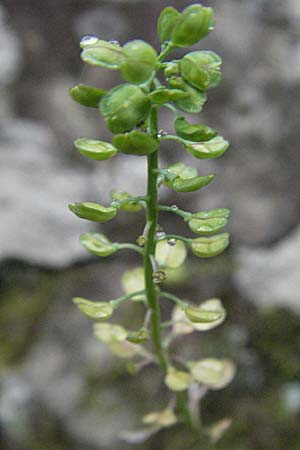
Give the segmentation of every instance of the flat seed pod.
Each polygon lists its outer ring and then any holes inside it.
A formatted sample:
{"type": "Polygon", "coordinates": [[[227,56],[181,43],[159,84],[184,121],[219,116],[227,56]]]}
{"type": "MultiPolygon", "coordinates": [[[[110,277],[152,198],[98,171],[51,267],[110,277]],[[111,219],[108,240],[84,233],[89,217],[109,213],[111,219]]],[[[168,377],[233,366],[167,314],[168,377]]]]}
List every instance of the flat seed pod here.
{"type": "Polygon", "coordinates": [[[149,94],[149,97],[152,103],[161,105],[170,102],[174,102],[183,98],[185,98],[189,95],[187,93],[179,89],[168,89],[163,87],[159,87],[159,88],[149,94]]]}
{"type": "Polygon", "coordinates": [[[150,336],[148,330],[145,328],[141,328],[140,330],[133,332],[129,332],[128,337],[127,335],[127,340],[135,344],[143,343],[148,341],[150,336]]]}
{"type": "Polygon", "coordinates": [[[195,51],[185,55],[179,63],[181,72],[183,79],[196,88],[204,91],[210,88],[216,87],[220,82],[222,77],[221,68],[222,60],[218,55],[210,51],[195,51]]]}
{"type": "Polygon", "coordinates": [[[81,54],[81,57],[84,62],[90,65],[102,67],[113,70],[118,70],[120,67],[124,59],[122,48],[118,44],[105,41],[101,40],[97,40],[93,45],[85,45],[81,54]]]}
{"type": "Polygon", "coordinates": [[[122,84],[112,89],[105,94],[100,103],[100,111],[106,120],[109,130],[114,133],[123,133],[131,130],[141,121],[146,118],[146,117],[149,112],[151,105],[150,99],[148,97],[139,87],[132,84],[122,84]]]}
{"type": "MultiPolygon", "coordinates": [[[[138,267],[134,269],[124,272],[123,276],[122,277],[122,286],[126,294],[130,294],[135,292],[140,291],[145,289],[144,272],[144,271],[143,267],[138,267]]],[[[142,301],[146,298],[144,294],[141,294],[136,296],[132,297],[132,300],[138,301],[142,301]]]]}
{"type": "Polygon", "coordinates": [[[155,258],[160,268],[177,268],[183,264],[187,256],[187,252],[185,244],[181,241],[177,240],[175,245],[170,245],[167,240],[163,240],[156,243],[155,258]]]}
{"type": "Polygon", "coordinates": [[[114,207],[105,207],[101,205],[91,202],[87,202],[83,203],[77,203],[69,204],[68,207],[74,214],[80,218],[87,220],[98,222],[106,222],[114,218],[117,213],[117,209],[114,207]]]}
{"type": "Polygon", "coordinates": [[[124,45],[123,50],[124,59],[120,67],[121,74],[126,81],[137,84],[143,83],[149,79],[152,74],[156,64],[157,58],[157,54],[153,47],[147,43],[141,40],[133,40],[124,45]]]}
{"type": "Polygon", "coordinates": [[[193,4],[184,9],[180,17],[174,25],[171,35],[171,41],[177,46],[190,46],[195,44],[204,37],[214,28],[215,22],[213,9],[205,7],[199,4],[193,4]]]}
{"type": "Polygon", "coordinates": [[[188,306],[190,307],[186,308],[185,312],[187,316],[191,322],[207,324],[212,323],[219,320],[222,316],[220,312],[216,311],[212,311],[204,309],[204,310],[200,308],[193,306],[188,306]]]}
{"type": "Polygon", "coordinates": [[[208,141],[213,138],[217,135],[217,131],[207,126],[198,124],[190,124],[186,119],[182,116],[176,118],[174,125],[175,126],[176,134],[180,137],[187,140],[195,142],[204,142],[208,141]]]}
{"type": "Polygon", "coordinates": [[[109,348],[113,354],[114,354],[119,357],[124,359],[128,359],[132,358],[141,352],[141,348],[140,346],[128,341],[129,340],[123,340],[125,341],[117,342],[113,342],[109,344],[109,348]]]}
{"type": "Polygon", "coordinates": [[[198,142],[192,143],[186,142],[185,147],[188,152],[195,157],[199,159],[212,159],[223,155],[228,148],[230,144],[222,136],[217,136],[206,142],[198,142]]]}
{"type": "MultiPolygon", "coordinates": [[[[181,162],[178,162],[168,166],[167,171],[176,176],[178,176],[182,179],[188,179],[193,178],[198,175],[197,169],[191,166],[188,166],[181,162]]],[[[174,179],[174,176],[173,178],[170,179],[174,179]]]]}
{"type": "Polygon", "coordinates": [[[126,154],[139,155],[147,155],[157,150],[158,146],[158,141],[149,135],[139,131],[135,130],[128,133],[116,135],[113,139],[113,143],[116,148],[121,152],[126,154]]]}
{"type": "Polygon", "coordinates": [[[72,99],[78,103],[84,106],[95,108],[98,108],[100,100],[105,93],[105,90],[92,87],[83,84],[79,84],[71,88],[69,92],[72,99]]]}
{"type": "Polygon", "coordinates": [[[193,214],[189,220],[188,224],[191,230],[195,233],[204,235],[208,235],[213,234],[221,230],[227,224],[229,215],[231,210],[225,209],[217,209],[209,211],[204,211],[193,214]]]}
{"type": "Polygon", "coordinates": [[[214,298],[205,301],[198,306],[190,306],[185,309],[185,313],[188,319],[198,331],[207,331],[215,328],[221,324],[225,320],[226,312],[220,300],[216,298],[214,298]]]}
{"type": "Polygon", "coordinates": [[[199,361],[195,363],[190,363],[190,369],[191,373],[196,380],[197,381],[205,385],[209,388],[213,390],[218,390],[223,388],[230,384],[233,379],[235,375],[236,370],[234,365],[231,360],[225,359],[219,359],[207,358],[199,361]]]}
{"type": "Polygon", "coordinates": [[[192,378],[189,372],[181,371],[177,370],[173,367],[169,369],[167,374],[165,378],[165,383],[168,387],[171,390],[176,392],[185,391],[189,386],[192,382],[192,378]]]}
{"type": "Polygon", "coordinates": [[[207,97],[205,93],[198,90],[191,86],[187,83],[185,83],[183,79],[179,77],[172,77],[168,79],[168,81],[170,86],[177,89],[180,89],[186,93],[186,97],[180,99],[175,102],[176,106],[186,112],[191,113],[197,113],[201,111],[203,106],[207,99],[207,97]]]}
{"type": "Polygon", "coordinates": [[[94,325],[94,333],[97,339],[98,339],[102,342],[107,344],[111,344],[117,342],[121,342],[126,340],[128,333],[123,327],[119,325],[102,323],[99,323],[94,325]]]}
{"type": "Polygon", "coordinates": [[[192,251],[195,255],[203,258],[207,258],[219,255],[221,253],[228,247],[229,243],[229,233],[224,233],[215,236],[209,237],[204,237],[193,239],[191,246],[192,251]]]}
{"type": "Polygon", "coordinates": [[[119,208],[128,212],[135,212],[139,211],[143,208],[140,202],[135,202],[131,201],[125,202],[127,198],[129,200],[132,196],[126,192],[123,192],[111,191],[111,198],[113,201],[117,201],[122,202],[119,208]]]}
{"type": "Polygon", "coordinates": [[[81,154],[94,160],[105,160],[109,159],[114,156],[117,152],[115,147],[109,143],[97,140],[90,139],[84,138],[79,138],[74,141],[75,146],[81,154]]]}
{"type": "Polygon", "coordinates": [[[147,415],[143,416],[142,421],[144,424],[151,425],[156,425],[160,427],[168,427],[174,425],[177,421],[177,419],[172,409],[168,408],[166,408],[166,409],[149,413],[147,415]]]}
{"type": "Polygon", "coordinates": [[[113,308],[109,302],[95,302],[79,297],[73,298],[73,301],[78,307],[81,312],[87,316],[92,319],[100,320],[104,320],[108,319],[112,316],[113,312],[113,308]]]}
{"type": "Polygon", "coordinates": [[[163,43],[170,40],[173,29],[177,20],[181,15],[174,7],[167,7],[162,10],[158,19],[157,30],[159,38],[161,43],[163,43]]]}
{"type": "Polygon", "coordinates": [[[172,187],[175,191],[180,192],[192,192],[200,189],[207,185],[213,181],[215,177],[215,175],[210,175],[206,176],[200,176],[188,179],[182,179],[179,177],[175,178],[172,183],[172,187]]]}
{"type": "Polygon", "coordinates": [[[118,250],[117,245],[111,242],[107,239],[105,235],[98,233],[85,233],[80,236],[80,241],[84,248],[93,254],[97,256],[103,257],[108,256],[112,254],[118,250]]]}

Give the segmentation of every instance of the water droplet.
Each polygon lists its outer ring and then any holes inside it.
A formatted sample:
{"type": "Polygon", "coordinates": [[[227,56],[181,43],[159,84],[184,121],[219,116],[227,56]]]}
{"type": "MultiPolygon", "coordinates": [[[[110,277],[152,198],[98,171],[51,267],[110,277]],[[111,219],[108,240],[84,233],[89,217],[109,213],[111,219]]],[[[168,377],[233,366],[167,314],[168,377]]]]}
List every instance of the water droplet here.
{"type": "Polygon", "coordinates": [[[178,210],[178,206],[176,205],[172,205],[171,207],[173,211],[174,211],[178,210]]]}
{"type": "Polygon", "coordinates": [[[82,38],[80,42],[80,46],[83,48],[93,45],[94,45],[98,42],[98,38],[96,36],[92,35],[87,35],[82,38]]]}
{"type": "Polygon", "coordinates": [[[176,244],[176,239],[172,238],[173,239],[170,239],[166,242],[168,242],[168,245],[173,246],[177,245],[176,244]]]}
{"type": "Polygon", "coordinates": [[[156,234],[156,238],[159,239],[163,239],[165,237],[166,233],[163,231],[158,231],[156,234]]]}
{"type": "Polygon", "coordinates": [[[109,43],[115,45],[119,45],[119,41],[115,40],[110,40],[109,43]]]}
{"type": "Polygon", "coordinates": [[[168,133],[162,129],[158,131],[157,136],[159,138],[163,136],[166,136],[168,133]]]}

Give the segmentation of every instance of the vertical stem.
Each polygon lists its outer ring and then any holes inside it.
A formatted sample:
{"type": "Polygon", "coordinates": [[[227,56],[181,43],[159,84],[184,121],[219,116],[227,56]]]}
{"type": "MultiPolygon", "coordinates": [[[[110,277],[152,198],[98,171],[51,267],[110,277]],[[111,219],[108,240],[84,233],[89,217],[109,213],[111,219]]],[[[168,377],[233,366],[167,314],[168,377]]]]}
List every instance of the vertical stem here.
{"type": "MultiPolygon", "coordinates": [[[[155,255],[157,221],[158,217],[158,194],[157,183],[158,155],[158,151],[156,151],[147,156],[148,169],[147,188],[146,218],[147,222],[147,233],[144,254],[145,291],[146,291],[148,306],[151,312],[151,329],[152,341],[154,346],[155,352],[162,370],[165,372],[167,368],[166,358],[162,347],[160,319],[160,311],[157,294],[152,276],[153,272],[151,257],[155,255]]],[[[150,114],[149,129],[149,133],[155,138],[157,138],[158,126],[157,109],[153,107],[150,114]]]]}

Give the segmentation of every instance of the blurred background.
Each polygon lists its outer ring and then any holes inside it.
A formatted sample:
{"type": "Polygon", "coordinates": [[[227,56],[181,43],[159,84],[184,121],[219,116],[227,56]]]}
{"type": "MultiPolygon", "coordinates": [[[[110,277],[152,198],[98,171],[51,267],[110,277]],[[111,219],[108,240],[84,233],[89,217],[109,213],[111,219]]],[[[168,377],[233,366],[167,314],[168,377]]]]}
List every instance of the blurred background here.
{"type": "MultiPolygon", "coordinates": [[[[179,427],[162,432],[144,444],[128,445],[117,437],[120,431],[139,428],[141,415],[164,406],[168,399],[157,371],[148,368],[134,377],[126,373],[123,362],[116,359],[93,337],[91,323],[80,314],[70,301],[74,295],[94,299],[114,298],[121,294],[120,278],[123,271],[138,266],[138,258],[126,251],[104,260],[95,260],[79,245],[79,233],[100,229],[112,239],[121,241],[134,240],[143,231],[143,214],[120,213],[114,221],[99,227],[78,219],[67,211],[66,204],[76,201],[94,201],[107,204],[111,188],[142,195],[145,188],[144,158],[120,156],[104,163],[93,163],[79,155],[72,142],[78,136],[106,139],[111,138],[99,114],[74,103],[68,97],[69,88],[80,82],[108,89],[120,81],[117,75],[103,69],[84,68],[79,56],[79,39],[87,34],[125,42],[136,37],[147,40],[158,49],[155,27],[159,11],[168,4],[182,9],[189,1],[141,0],[1,0],[0,8],[0,206],[0,450],[187,450],[191,444],[188,435],[179,427]]],[[[163,145],[161,152],[161,166],[179,160],[198,166],[200,174],[217,173],[217,179],[210,187],[196,194],[174,194],[169,190],[162,191],[163,202],[194,211],[204,208],[227,207],[233,209],[229,228],[233,244],[224,255],[204,263],[192,257],[176,292],[196,303],[215,295],[221,297],[229,314],[226,322],[217,330],[176,341],[186,354],[201,356],[231,357],[238,366],[237,377],[227,389],[207,394],[202,405],[204,424],[211,424],[224,417],[232,418],[233,424],[216,447],[220,450],[300,450],[300,218],[299,155],[300,133],[299,119],[300,83],[300,0],[215,0],[202,2],[216,8],[217,26],[212,34],[193,49],[212,49],[224,58],[223,81],[218,89],[211,91],[204,111],[192,120],[213,126],[233,144],[223,158],[201,163],[189,156],[177,145],[163,145]]],[[[182,221],[164,213],[160,223],[166,230],[188,235],[188,230],[182,221]]],[[[133,304],[120,312],[120,321],[133,323],[142,312],[133,304]]],[[[160,120],[160,127],[172,132],[172,116],[167,112],[160,120]]]]}

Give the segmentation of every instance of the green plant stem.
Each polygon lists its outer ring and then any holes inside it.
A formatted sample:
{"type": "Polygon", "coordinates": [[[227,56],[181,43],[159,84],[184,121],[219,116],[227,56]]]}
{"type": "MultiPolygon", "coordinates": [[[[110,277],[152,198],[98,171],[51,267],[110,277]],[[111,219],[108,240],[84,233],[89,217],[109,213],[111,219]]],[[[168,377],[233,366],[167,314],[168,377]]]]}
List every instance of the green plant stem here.
{"type": "Polygon", "coordinates": [[[159,208],[160,211],[172,212],[172,213],[176,214],[181,217],[186,221],[190,219],[192,215],[192,213],[188,212],[186,212],[176,207],[176,210],[174,207],[170,206],[168,206],[160,205],[159,208]]]}
{"type": "Polygon", "coordinates": [[[118,249],[129,249],[134,251],[137,252],[142,255],[144,254],[144,250],[138,246],[134,244],[128,243],[117,243],[118,247],[118,249]]]}
{"type": "Polygon", "coordinates": [[[113,307],[114,308],[118,307],[121,303],[125,301],[138,295],[145,294],[145,290],[141,290],[139,291],[133,292],[122,296],[117,298],[110,301],[110,303],[113,307]]]}
{"type": "Polygon", "coordinates": [[[184,301],[175,295],[168,292],[162,291],[160,293],[161,298],[162,297],[168,299],[175,302],[177,304],[181,307],[184,308],[188,306],[188,303],[184,301]]]}
{"type": "Polygon", "coordinates": [[[177,413],[181,418],[183,422],[188,428],[193,429],[193,425],[191,416],[190,411],[188,407],[187,400],[187,396],[186,392],[178,392],[177,395],[177,400],[176,407],[177,413]]]}
{"type": "MultiPolygon", "coordinates": [[[[155,256],[156,236],[158,213],[157,173],[158,165],[158,150],[147,156],[148,169],[147,182],[146,225],[147,232],[144,250],[144,261],[145,287],[148,306],[151,311],[151,332],[152,340],[156,356],[163,372],[167,371],[167,362],[162,345],[160,319],[160,311],[157,293],[155,285],[153,281],[153,270],[151,258],[155,256]]],[[[157,108],[153,107],[150,114],[149,128],[149,132],[156,140],[158,129],[157,108]]]]}

